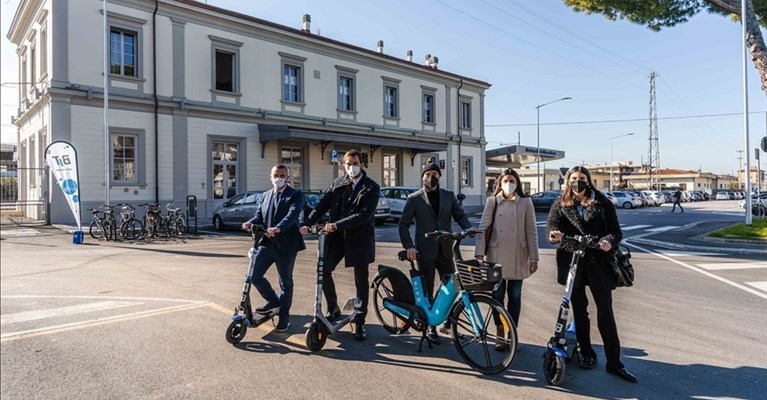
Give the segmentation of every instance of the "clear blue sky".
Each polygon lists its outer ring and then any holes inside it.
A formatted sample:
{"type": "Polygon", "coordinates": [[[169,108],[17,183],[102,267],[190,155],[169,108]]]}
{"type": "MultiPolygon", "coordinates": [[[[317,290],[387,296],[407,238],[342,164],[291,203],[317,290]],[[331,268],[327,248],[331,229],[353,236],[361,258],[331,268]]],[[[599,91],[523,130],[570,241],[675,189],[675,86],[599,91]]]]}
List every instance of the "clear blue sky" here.
{"type": "MultiPolygon", "coordinates": [[[[486,127],[489,148],[516,141],[520,131],[522,144],[536,145],[535,106],[567,95],[574,99],[541,108],[541,146],[565,150],[566,159],[549,167],[569,166],[579,163],[607,163],[610,157],[609,138],[634,131],[635,135],[614,140],[614,159],[638,162],[648,154],[649,121],[556,125],[546,123],[648,118],[649,111],[649,70],[659,73],[656,85],[659,118],[742,112],[742,73],[740,25],[720,15],[699,14],[686,23],[658,32],[624,21],[609,21],[602,16],[575,13],[559,0],[477,0],[469,2],[457,0],[382,1],[328,0],[261,1],[211,0],[207,3],[298,28],[304,13],[312,14],[312,30],[329,37],[374,50],[377,39],[384,40],[386,53],[403,57],[410,48],[419,62],[427,52],[439,57],[441,69],[490,82],[494,86],[487,92],[485,119],[487,125],[526,124],[530,126],[486,127]]],[[[734,173],[738,167],[737,150],[744,148],[743,115],[736,116],[659,120],[661,167],[734,173]]],[[[760,89],[759,77],[749,59],[748,69],[750,110],[762,112],[750,115],[751,157],[767,127],[767,99],[760,89]]],[[[2,82],[15,81],[16,60],[5,35],[18,0],[9,0],[2,5],[3,42],[2,82]]],[[[15,93],[3,89],[2,141],[10,140],[9,113],[15,109],[15,93]]]]}

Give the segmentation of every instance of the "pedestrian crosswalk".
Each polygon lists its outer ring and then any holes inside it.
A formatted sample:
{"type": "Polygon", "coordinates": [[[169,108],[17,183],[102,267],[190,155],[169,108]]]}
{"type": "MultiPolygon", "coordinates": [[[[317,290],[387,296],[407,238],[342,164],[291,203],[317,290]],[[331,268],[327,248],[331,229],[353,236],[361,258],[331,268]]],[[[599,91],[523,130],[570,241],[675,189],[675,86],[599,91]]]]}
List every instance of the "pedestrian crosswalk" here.
{"type": "MultiPolygon", "coordinates": [[[[732,262],[710,263],[701,263],[695,264],[699,267],[709,271],[719,272],[724,271],[753,270],[767,270],[767,261],[748,261],[744,262],[732,262]]],[[[748,286],[763,292],[767,292],[767,281],[748,281],[742,283],[748,286]]]]}

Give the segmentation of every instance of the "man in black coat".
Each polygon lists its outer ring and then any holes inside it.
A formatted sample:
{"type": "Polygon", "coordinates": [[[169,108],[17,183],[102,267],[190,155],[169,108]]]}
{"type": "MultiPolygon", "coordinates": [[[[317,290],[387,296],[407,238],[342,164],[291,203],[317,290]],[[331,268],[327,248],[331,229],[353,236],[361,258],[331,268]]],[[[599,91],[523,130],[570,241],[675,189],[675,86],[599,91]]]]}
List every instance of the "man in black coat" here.
{"type": "MultiPolygon", "coordinates": [[[[463,229],[470,229],[471,225],[461,205],[457,200],[453,192],[440,188],[439,181],[441,170],[436,164],[425,165],[422,171],[422,188],[408,196],[399,223],[399,234],[402,246],[407,250],[409,260],[415,260],[418,253],[418,265],[423,277],[426,295],[432,300],[435,286],[435,272],[442,276],[454,273],[453,258],[453,249],[447,241],[437,241],[433,239],[427,239],[424,234],[438,230],[452,231],[452,220],[456,221],[463,229]],[[416,239],[414,244],[409,231],[409,226],[414,219],[416,239]]],[[[436,331],[432,330],[429,335],[433,341],[439,341],[436,331]]]]}
{"type": "Polygon", "coordinates": [[[355,340],[364,341],[366,337],[364,325],[368,307],[369,287],[369,274],[368,267],[375,259],[375,243],[374,216],[380,196],[380,186],[369,177],[361,167],[361,153],[353,149],[345,154],[343,158],[346,174],[336,179],[303,224],[301,234],[308,235],[308,227],[315,224],[326,212],[330,211],[329,221],[325,226],[325,230],[328,234],[326,242],[326,253],[323,275],[323,290],[328,306],[327,318],[331,320],[337,319],[341,315],[332,274],[340,260],[345,259],[345,266],[354,268],[356,295],[361,301],[362,313],[357,315],[355,322],[355,340]]]}
{"type": "Polygon", "coordinates": [[[270,176],[273,187],[261,196],[261,201],[254,217],[242,224],[242,228],[247,231],[254,225],[261,225],[266,228],[266,232],[259,243],[256,252],[253,256],[254,272],[251,280],[254,286],[268,303],[256,309],[257,313],[266,313],[279,308],[279,321],[276,327],[276,332],[285,332],[289,326],[289,312],[292,304],[293,290],[293,272],[295,260],[298,252],[306,248],[302,237],[299,232],[298,219],[303,207],[304,197],[302,192],[287,185],[288,169],[283,165],[276,165],[271,170],[270,176]],[[276,264],[282,294],[278,297],[269,282],[264,276],[272,264],[276,264]]]}

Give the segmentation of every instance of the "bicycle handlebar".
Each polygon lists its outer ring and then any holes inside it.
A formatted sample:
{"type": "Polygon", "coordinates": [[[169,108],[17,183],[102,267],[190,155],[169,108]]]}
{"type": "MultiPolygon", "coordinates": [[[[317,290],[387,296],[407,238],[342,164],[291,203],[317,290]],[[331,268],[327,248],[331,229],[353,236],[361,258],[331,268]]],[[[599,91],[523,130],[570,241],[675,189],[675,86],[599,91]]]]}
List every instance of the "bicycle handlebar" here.
{"type": "Polygon", "coordinates": [[[461,240],[467,237],[473,237],[476,235],[477,231],[472,228],[464,231],[458,232],[452,232],[441,230],[436,231],[427,233],[425,235],[426,238],[448,239],[461,240]]]}
{"type": "Polygon", "coordinates": [[[599,239],[593,235],[574,235],[576,236],[563,235],[562,240],[566,240],[573,241],[586,248],[601,249],[597,241],[599,239]]]}

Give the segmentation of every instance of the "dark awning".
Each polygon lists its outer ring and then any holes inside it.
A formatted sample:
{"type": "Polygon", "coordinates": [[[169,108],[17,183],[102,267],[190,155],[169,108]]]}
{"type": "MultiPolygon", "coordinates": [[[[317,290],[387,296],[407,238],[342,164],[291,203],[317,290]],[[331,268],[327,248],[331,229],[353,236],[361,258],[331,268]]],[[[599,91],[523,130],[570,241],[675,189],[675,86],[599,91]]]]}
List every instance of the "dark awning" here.
{"type": "Polygon", "coordinates": [[[259,124],[259,140],[263,143],[274,140],[285,139],[298,139],[313,140],[326,143],[335,142],[347,143],[380,147],[390,147],[408,149],[413,154],[428,152],[438,152],[447,150],[447,139],[433,139],[415,136],[409,136],[401,134],[392,134],[388,133],[384,136],[376,136],[354,133],[346,133],[335,131],[314,130],[303,128],[296,128],[285,125],[277,125],[259,124]]]}
{"type": "Polygon", "coordinates": [[[565,158],[565,152],[560,150],[547,149],[541,148],[540,153],[537,147],[521,145],[512,145],[486,151],[486,161],[488,166],[505,167],[513,167],[533,163],[538,161],[538,154],[540,154],[540,162],[547,162],[565,158]]]}

